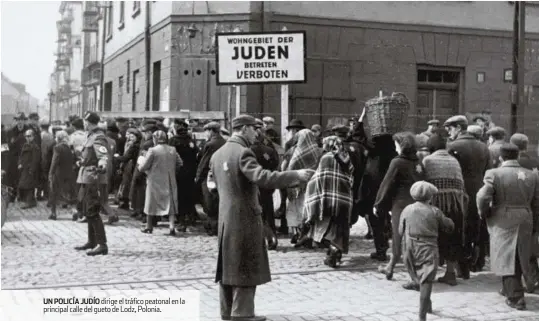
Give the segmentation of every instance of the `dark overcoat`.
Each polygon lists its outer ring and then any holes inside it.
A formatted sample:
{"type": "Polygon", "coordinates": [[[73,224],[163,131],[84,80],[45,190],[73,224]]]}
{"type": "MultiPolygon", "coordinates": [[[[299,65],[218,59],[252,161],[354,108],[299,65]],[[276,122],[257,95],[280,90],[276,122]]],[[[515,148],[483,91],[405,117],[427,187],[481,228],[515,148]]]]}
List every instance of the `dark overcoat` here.
{"type": "Polygon", "coordinates": [[[297,171],[281,172],[275,172],[264,170],[258,162],[246,139],[240,136],[232,136],[223,147],[218,150],[211,158],[209,181],[215,182],[219,197],[219,214],[218,237],[219,250],[215,281],[226,285],[239,286],[257,286],[271,281],[271,277],[268,256],[264,238],[262,212],[258,197],[259,187],[268,189],[285,188],[299,183],[299,177],[297,171]]]}
{"type": "Polygon", "coordinates": [[[224,145],[226,141],[220,134],[213,134],[204,145],[200,153],[201,154],[196,173],[195,183],[196,181],[196,190],[201,192],[203,211],[212,219],[218,217],[218,210],[219,198],[214,194],[209,192],[206,184],[205,184],[210,168],[210,160],[214,153],[224,145]]]}
{"type": "Polygon", "coordinates": [[[30,189],[37,188],[40,184],[40,177],[38,176],[40,171],[40,150],[36,143],[32,142],[33,143],[27,143],[23,145],[19,159],[19,163],[22,167],[20,170],[20,177],[18,187],[21,189],[30,189]]]}
{"type": "Polygon", "coordinates": [[[528,169],[537,171],[539,168],[539,160],[536,158],[531,156],[526,152],[521,152],[519,156],[519,157],[518,161],[521,166],[528,169]]]}
{"type": "Polygon", "coordinates": [[[71,192],[74,173],[73,168],[75,161],[75,157],[71,149],[67,143],[61,143],[54,146],[52,159],[48,175],[49,182],[53,188],[53,191],[61,193],[63,195],[69,195],[71,192]]]}
{"type": "Polygon", "coordinates": [[[466,215],[467,217],[466,235],[470,238],[478,237],[480,229],[479,218],[476,203],[476,195],[483,184],[483,178],[486,171],[491,168],[490,153],[486,144],[478,140],[469,133],[465,132],[460,134],[456,139],[448,144],[447,151],[457,159],[461,168],[463,175],[465,190],[469,198],[468,206],[466,215]]]}
{"type": "Polygon", "coordinates": [[[515,275],[516,255],[518,253],[520,264],[526,280],[532,273],[529,267],[532,241],[532,233],[537,230],[539,211],[539,176],[530,170],[523,168],[516,160],[503,162],[500,167],[487,171],[484,178],[484,185],[477,194],[477,206],[482,216],[486,216],[487,225],[490,236],[490,260],[491,270],[498,275],[505,276],[515,275]]]}
{"type": "Polygon", "coordinates": [[[176,135],[170,139],[169,144],[175,148],[183,162],[183,165],[176,173],[178,200],[178,214],[188,214],[192,212],[195,201],[195,181],[197,166],[197,156],[199,149],[189,135],[176,135]]]}
{"type": "Polygon", "coordinates": [[[501,146],[505,143],[503,140],[497,140],[488,146],[488,149],[490,153],[491,168],[496,168],[501,164],[499,159],[500,155],[500,150],[501,146]]]}
{"type": "Polygon", "coordinates": [[[18,183],[20,176],[20,172],[17,168],[19,163],[19,159],[23,145],[26,143],[24,136],[25,131],[30,128],[26,125],[24,125],[20,128],[17,126],[12,127],[7,133],[8,145],[9,150],[7,153],[7,158],[8,160],[6,168],[6,185],[12,187],[17,188],[18,183]]]}

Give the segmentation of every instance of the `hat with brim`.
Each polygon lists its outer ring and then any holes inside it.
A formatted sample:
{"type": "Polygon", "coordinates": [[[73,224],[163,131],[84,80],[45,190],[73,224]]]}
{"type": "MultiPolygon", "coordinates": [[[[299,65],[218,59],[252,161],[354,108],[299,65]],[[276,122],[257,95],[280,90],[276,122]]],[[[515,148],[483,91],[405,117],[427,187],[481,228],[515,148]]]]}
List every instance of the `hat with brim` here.
{"type": "Polygon", "coordinates": [[[88,112],[84,118],[84,120],[85,120],[90,123],[96,125],[100,122],[100,118],[98,114],[94,112],[88,112]]]}
{"type": "Polygon", "coordinates": [[[38,113],[32,112],[34,113],[30,113],[28,117],[29,119],[34,120],[39,120],[39,116],[38,113]]]}
{"type": "Polygon", "coordinates": [[[220,123],[213,121],[211,122],[210,122],[205,125],[204,124],[203,130],[216,130],[218,131],[221,127],[220,123]]]}
{"type": "Polygon", "coordinates": [[[484,116],[480,115],[477,115],[473,117],[472,120],[474,122],[476,122],[478,120],[483,120],[481,121],[486,122],[487,120],[484,116]]]}
{"type": "Polygon", "coordinates": [[[226,136],[230,136],[230,132],[225,128],[221,128],[220,130],[221,134],[226,136]]]}
{"type": "Polygon", "coordinates": [[[287,130],[294,129],[300,129],[298,130],[304,129],[306,128],[301,120],[296,119],[292,119],[289,124],[286,128],[287,130]]]}
{"type": "Polygon", "coordinates": [[[526,150],[528,146],[529,140],[528,136],[524,134],[520,133],[516,133],[512,135],[510,139],[510,143],[514,144],[516,146],[521,150],[526,150]]]}
{"type": "Polygon", "coordinates": [[[27,119],[26,115],[22,112],[18,113],[14,118],[16,120],[27,120],[27,119]]]}
{"type": "Polygon", "coordinates": [[[505,159],[508,158],[512,158],[516,157],[519,153],[519,148],[515,144],[509,143],[504,143],[500,148],[500,156],[505,159]]]}
{"type": "Polygon", "coordinates": [[[497,126],[495,126],[487,131],[486,134],[491,136],[498,137],[504,137],[506,134],[506,132],[504,128],[497,126]]]}
{"type": "Polygon", "coordinates": [[[428,121],[427,125],[439,125],[440,121],[436,119],[435,119],[428,121]]]}

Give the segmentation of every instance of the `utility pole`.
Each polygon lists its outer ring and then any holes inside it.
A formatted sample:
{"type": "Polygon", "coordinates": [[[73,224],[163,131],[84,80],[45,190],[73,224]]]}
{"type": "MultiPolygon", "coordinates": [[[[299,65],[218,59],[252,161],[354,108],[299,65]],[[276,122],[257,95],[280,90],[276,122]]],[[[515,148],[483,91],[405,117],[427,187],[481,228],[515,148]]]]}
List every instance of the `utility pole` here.
{"type": "MultiPolygon", "coordinates": [[[[518,72],[517,101],[517,123],[521,123],[521,127],[523,127],[526,108],[524,93],[525,59],[525,14],[525,7],[526,3],[522,0],[519,4],[519,35],[518,42],[519,40],[518,49],[518,72]]],[[[524,128],[520,128],[521,133],[524,128]]],[[[518,131],[518,124],[517,129],[518,131]]]]}
{"type": "Polygon", "coordinates": [[[513,31],[512,74],[511,101],[511,119],[510,130],[512,134],[518,131],[518,118],[519,114],[524,115],[523,106],[524,108],[524,76],[525,70],[524,66],[525,48],[525,1],[515,1],[514,4],[515,7],[514,12],[513,31]]]}
{"type": "Polygon", "coordinates": [[[511,116],[510,131],[513,135],[517,130],[517,119],[518,93],[517,86],[518,88],[518,70],[519,38],[519,16],[520,2],[516,1],[514,2],[513,38],[512,63],[512,69],[511,104],[511,116]]]}

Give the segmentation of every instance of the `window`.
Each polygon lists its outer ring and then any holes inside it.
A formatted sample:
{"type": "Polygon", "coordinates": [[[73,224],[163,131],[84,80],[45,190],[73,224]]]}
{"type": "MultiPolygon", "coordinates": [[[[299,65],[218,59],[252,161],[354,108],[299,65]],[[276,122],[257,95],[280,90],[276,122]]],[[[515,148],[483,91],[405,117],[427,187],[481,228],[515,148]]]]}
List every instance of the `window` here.
{"type": "Polygon", "coordinates": [[[125,12],[125,3],[124,1],[120,1],[119,4],[119,25],[118,29],[120,30],[124,28],[125,12]]]}
{"type": "Polygon", "coordinates": [[[141,8],[140,3],[142,2],[138,1],[133,1],[133,11],[132,16],[133,18],[137,16],[140,12],[140,6],[141,8]]]}
{"type": "Polygon", "coordinates": [[[126,81],[127,85],[126,88],[126,92],[129,93],[130,91],[130,85],[129,87],[130,81],[130,72],[131,74],[130,67],[130,60],[127,60],[127,66],[126,81]]]}
{"type": "Polygon", "coordinates": [[[122,101],[123,93],[124,77],[122,76],[119,77],[118,86],[118,103],[119,109],[121,112],[122,108],[122,101]]]}
{"type": "Polygon", "coordinates": [[[133,81],[132,96],[132,111],[136,111],[137,110],[136,107],[138,92],[139,92],[138,83],[139,70],[134,70],[132,79],[133,78],[132,83],[133,81]]]}
{"type": "Polygon", "coordinates": [[[108,41],[111,37],[112,39],[113,21],[113,2],[111,1],[109,1],[107,11],[107,39],[108,41]]]}
{"type": "Polygon", "coordinates": [[[417,76],[417,82],[421,82],[440,83],[455,84],[459,82],[459,72],[448,71],[434,70],[427,70],[419,69],[417,76]]]}

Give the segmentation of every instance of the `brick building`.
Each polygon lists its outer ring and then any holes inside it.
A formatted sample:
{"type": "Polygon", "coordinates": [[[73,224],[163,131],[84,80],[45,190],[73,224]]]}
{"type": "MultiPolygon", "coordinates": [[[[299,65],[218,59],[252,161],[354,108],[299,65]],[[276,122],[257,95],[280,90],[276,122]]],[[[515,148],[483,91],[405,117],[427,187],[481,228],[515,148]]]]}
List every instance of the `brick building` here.
{"type": "MultiPolygon", "coordinates": [[[[420,131],[431,117],[443,119],[454,113],[489,115],[494,123],[508,128],[510,109],[510,72],[511,66],[513,5],[509,2],[307,2],[298,1],[266,2],[145,2],[113,2],[107,29],[104,71],[104,109],[113,111],[176,110],[182,109],[226,111],[229,100],[227,87],[216,87],[213,36],[217,31],[277,31],[285,27],[289,30],[307,30],[307,83],[290,86],[290,116],[302,119],[308,124],[319,123],[325,126],[331,117],[359,115],[365,101],[377,95],[381,89],[386,93],[403,92],[412,102],[408,127],[420,131]],[[146,58],[144,32],[148,23],[151,43],[149,78],[145,74],[146,58]],[[145,91],[147,84],[151,87],[151,98],[146,102],[145,91]]],[[[519,129],[537,139],[539,118],[539,4],[527,1],[525,75],[525,105],[519,111],[519,129]]],[[[257,114],[272,115],[279,120],[280,88],[276,85],[242,85],[242,110],[257,114]]]]}

